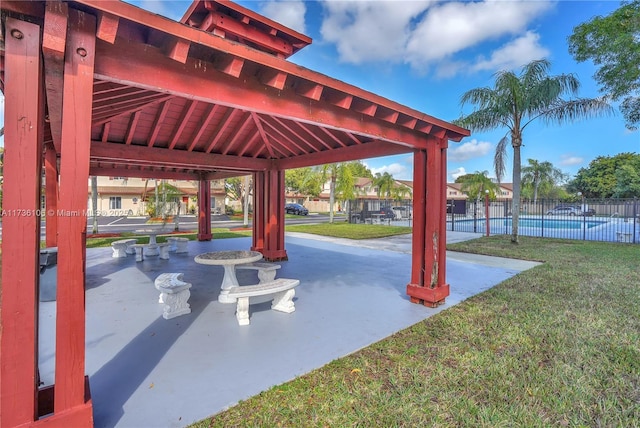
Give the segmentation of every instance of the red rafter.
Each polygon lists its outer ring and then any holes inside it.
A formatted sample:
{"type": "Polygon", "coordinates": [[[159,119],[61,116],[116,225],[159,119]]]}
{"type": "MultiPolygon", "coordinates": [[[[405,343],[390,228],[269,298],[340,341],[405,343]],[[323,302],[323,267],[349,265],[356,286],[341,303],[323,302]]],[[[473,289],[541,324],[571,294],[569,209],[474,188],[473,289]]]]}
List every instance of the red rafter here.
{"type": "Polygon", "coordinates": [[[188,121],[196,107],[197,103],[195,100],[189,100],[184,107],[179,120],[178,121],[178,125],[175,129],[168,146],[169,149],[173,149],[178,141],[188,122],[188,121]]]}
{"type": "Polygon", "coordinates": [[[136,111],[132,117],[129,124],[126,135],[125,140],[125,144],[129,145],[132,141],[139,118],[141,113],[140,111],[136,111]]]}
{"type": "Polygon", "coordinates": [[[270,157],[273,158],[275,157],[274,152],[273,154],[273,149],[261,124],[260,119],[257,113],[251,112],[251,116],[254,120],[256,126],[258,130],[270,157]]]}
{"type": "Polygon", "coordinates": [[[169,108],[171,103],[171,99],[169,99],[162,103],[161,109],[160,108],[152,126],[152,132],[148,140],[147,145],[152,148],[154,144],[161,127],[164,119],[169,108]]]}
{"type": "Polygon", "coordinates": [[[230,108],[228,108],[223,117],[214,131],[212,140],[209,143],[205,151],[206,153],[210,153],[216,146],[221,139],[223,135],[222,135],[228,126],[229,123],[236,114],[237,110],[230,108]]]}
{"type": "Polygon", "coordinates": [[[199,140],[217,111],[219,106],[217,105],[210,104],[207,108],[206,112],[200,122],[200,126],[198,128],[194,133],[191,138],[191,143],[186,150],[193,151],[199,140]]]}

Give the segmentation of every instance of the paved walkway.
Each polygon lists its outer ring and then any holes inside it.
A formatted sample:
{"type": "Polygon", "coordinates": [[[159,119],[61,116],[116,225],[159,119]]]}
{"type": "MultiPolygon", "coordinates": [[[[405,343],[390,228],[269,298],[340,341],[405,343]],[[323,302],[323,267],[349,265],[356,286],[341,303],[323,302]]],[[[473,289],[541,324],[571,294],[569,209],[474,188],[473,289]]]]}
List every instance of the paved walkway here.
{"type": "MultiPolygon", "coordinates": [[[[89,249],[87,253],[86,332],[86,372],[90,377],[96,427],[181,427],[219,412],[271,387],[286,382],[369,345],[427,318],[493,286],[535,264],[509,263],[493,258],[466,260],[451,255],[447,262],[447,279],[451,286],[451,294],[443,306],[433,309],[410,303],[405,291],[410,275],[410,237],[354,242],[307,235],[287,234],[286,245],[290,261],[284,262],[277,276],[301,279],[296,291],[296,312],[287,314],[271,311],[269,303],[251,305],[251,325],[240,327],[235,318],[235,306],[216,302],[222,275],[222,267],[200,265],[193,262],[194,255],[207,251],[247,249],[251,244],[250,238],[225,239],[208,242],[189,242],[189,255],[171,255],[170,261],[151,257],[137,264],[133,256],[113,260],[110,248],[89,249]],[[193,284],[190,302],[193,313],[170,320],[164,320],[153,280],[162,272],[183,272],[185,280],[193,284]]],[[[55,322],[55,302],[43,302],[40,306],[40,374],[46,385],[53,382],[55,322]]],[[[237,275],[241,284],[257,283],[256,272],[242,271],[237,275]]],[[[467,239],[478,235],[457,236],[451,233],[449,239],[467,239]]]]}

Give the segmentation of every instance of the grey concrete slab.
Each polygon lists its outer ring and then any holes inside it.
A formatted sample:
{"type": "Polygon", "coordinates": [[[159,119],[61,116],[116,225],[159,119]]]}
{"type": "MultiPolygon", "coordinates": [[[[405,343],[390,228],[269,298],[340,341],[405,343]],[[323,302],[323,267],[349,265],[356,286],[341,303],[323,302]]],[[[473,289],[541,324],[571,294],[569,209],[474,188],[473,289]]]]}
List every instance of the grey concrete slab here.
{"type": "MultiPolygon", "coordinates": [[[[251,244],[250,238],[225,239],[208,242],[189,242],[189,254],[171,254],[170,260],[151,258],[136,263],[134,256],[113,260],[110,248],[87,250],[86,333],[86,372],[90,378],[96,427],[181,427],[221,411],[260,392],[318,368],[337,358],[345,356],[425,319],[516,274],[528,266],[471,262],[448,257],[447,270],[451,291],[445,305],[432,309],[410,303],[404,291],[410,277],[410,254],[399,250],[407,245],[406,238],[378,242],[378,249],[372,242],[355,245],[347,241],[287,233],[286,246],[290,260],[282,263],[278,276],[301,279],[295,297],[296,312],[288,314],[272,311],[268,302],[250,305],[250,326],[239,326],[235,317],[235,306],[217,302],[223,271],[221,267],[196,264],[193,259],[197,254],[208,251],[248,249],[251,244]],[[190,303],[193,313],[168,320],[164,320],[153,280],[164,272],[183,272],[185,281],[192,283],[190,303]]],[[[42,302],[40,308],[40,374],[46,385],[54,382],[55,302],[42,302]]],[[[257,283],[256,272],[242,271],[237,274],[241,284],[257,283]]]]}

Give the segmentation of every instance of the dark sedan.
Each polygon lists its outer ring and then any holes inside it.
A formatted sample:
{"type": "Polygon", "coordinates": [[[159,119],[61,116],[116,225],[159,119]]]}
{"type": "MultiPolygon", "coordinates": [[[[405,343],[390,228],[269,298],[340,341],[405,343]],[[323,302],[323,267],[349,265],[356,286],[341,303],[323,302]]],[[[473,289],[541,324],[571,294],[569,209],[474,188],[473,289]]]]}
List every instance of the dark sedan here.
{"type": "Polygon", "coordinates": [[[305,215],[305,216],[309,214],[309,212],[307,208],[300,204],[295,203],[285,204],[285,214],[305,215]]]}

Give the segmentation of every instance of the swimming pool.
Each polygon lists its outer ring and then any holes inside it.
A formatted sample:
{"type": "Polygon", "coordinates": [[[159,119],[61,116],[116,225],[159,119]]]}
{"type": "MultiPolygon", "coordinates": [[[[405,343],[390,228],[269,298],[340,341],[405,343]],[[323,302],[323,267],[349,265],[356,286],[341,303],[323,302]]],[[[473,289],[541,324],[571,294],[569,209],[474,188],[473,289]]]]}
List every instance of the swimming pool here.
{"type": "MultiPolygon", "coordinates": [[[[585,228],[589,229],[595,227],[608,223],[604,220],[568,219],[546,218],[520,218],[518,224],[519,228],[524,228],[528,227],[533,228],[566,229],[581,229],[585,228]]],[[[512,218],[490,218],[490,227],[512,227],[512,218]]],[[[464,225],[465,224],[472,224],[476,221],[479,226],[485,227],[485,219],[465,219],[463,220],[456,220],[456,224],[464,225]]]]}

